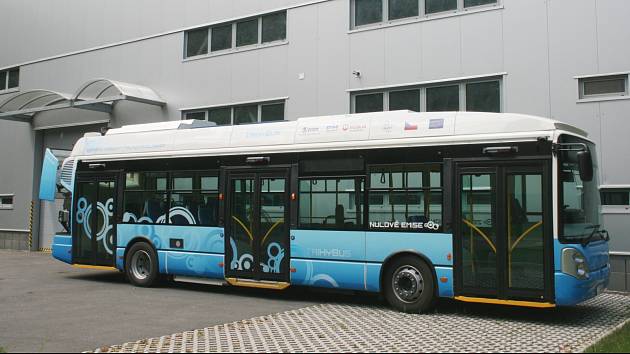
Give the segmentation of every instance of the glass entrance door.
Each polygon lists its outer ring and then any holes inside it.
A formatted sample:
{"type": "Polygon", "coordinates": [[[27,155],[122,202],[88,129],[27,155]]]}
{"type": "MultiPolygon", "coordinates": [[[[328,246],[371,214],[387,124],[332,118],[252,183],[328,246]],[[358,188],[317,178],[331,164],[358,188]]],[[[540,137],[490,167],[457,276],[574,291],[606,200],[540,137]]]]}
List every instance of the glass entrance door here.
{"type": "Polygon", "coordinates": [[[289,265],[288,248],[289,244],[289,231],[287,223],[289,210],[288,201],[288,178],[285,171],[273,172],[229,174],[225,224],[226,228],[226,248],[227,252],[226,271],[226,276],[259,280],[288,281],[289,275],[288,269],[289,265]]]}
{"type": "Polygon", "coordinates": [[[112,266],[114,265],[114,254],[116,242],[115,228],[116,200],[115,180],[111,178],[104,178],[79,179],[75,196],[73,219],[74,240],[73,241],[74,263],[82,264],[112,266]]]}
{"type": "Polygon", "coordinates": [[[456,175],[456,186],[457,190],[455,243],[456,265],[456,290],[459,295],[521,300],[552,301],[551,276],[551,262],[552,246],[548,200],[545,195],[549,196],[546,169],[542,163],[538,163],[514,165],[458,165],[456,175]]]}

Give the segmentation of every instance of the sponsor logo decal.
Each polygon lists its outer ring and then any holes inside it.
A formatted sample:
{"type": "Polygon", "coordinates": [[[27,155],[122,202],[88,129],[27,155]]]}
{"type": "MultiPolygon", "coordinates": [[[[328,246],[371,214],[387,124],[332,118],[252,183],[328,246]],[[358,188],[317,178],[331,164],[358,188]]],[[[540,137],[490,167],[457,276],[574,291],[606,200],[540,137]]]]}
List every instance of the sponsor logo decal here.
{"type": "Polygon", "coordinates": [[[417,124],[413,124],[408,122],[405,122],[405,125],[404,130],[407,131],[413,131],[418,130],[418,126],[417,124]]]}
{"type": "Polygon", "coordinates": [[[320,133],[320,128],[318,127],[303,127],[302,130],[302,135],[316,135],[320,133]]]}
{"type": "Polygon", "coordinates": [[[444,119],[430,119],[429,124],[429,129],[442,129],[444,126],[444,119]]]}
{"type": "Polygon", "coordinates": [[[377,222],[371,221],[369,223],[369,228],[382,229],[402,229],[425,230],[431,230],[436,231],[440,229],[440,225],[430,219],[427,223],[419,222],[402,222],[396,221],[392,222],[386,221],[382,222],[382,221],[377,222]]]}
{"type": "Polygon", "coordinates": [[[333,132],[338,131],[339,125],[337,124],[329,124],[328,126],[327,124],[325,128],[326,132],[333,132]]]}
{"type": "Polygon", "coordinates": [[[347,258],[351,258],[352,254],[351,250],[345,249],[329,249],[313,248],[309,248],[308,251],[312,257],[328,257],[347,258]]]}

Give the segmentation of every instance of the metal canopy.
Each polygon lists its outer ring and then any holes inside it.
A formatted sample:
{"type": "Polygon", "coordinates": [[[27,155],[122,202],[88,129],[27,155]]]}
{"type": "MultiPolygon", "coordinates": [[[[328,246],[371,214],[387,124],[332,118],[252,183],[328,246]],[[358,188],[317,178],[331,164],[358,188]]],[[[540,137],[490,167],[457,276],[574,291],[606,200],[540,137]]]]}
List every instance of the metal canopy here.
{"type": "Polygon", "coordinates": [[[159,106],[163,106],[167,103],[154,91],[148,87],[101,78],[86,82],[80,86],[74,95],[70,95],[42,89],[23,91],[10,96],[0,103],[0,119],[25,122],[32,122],[34,116],[41,112],[72,108],[82,109],[111,114],[115,103],[124,100],[159,106]]]}

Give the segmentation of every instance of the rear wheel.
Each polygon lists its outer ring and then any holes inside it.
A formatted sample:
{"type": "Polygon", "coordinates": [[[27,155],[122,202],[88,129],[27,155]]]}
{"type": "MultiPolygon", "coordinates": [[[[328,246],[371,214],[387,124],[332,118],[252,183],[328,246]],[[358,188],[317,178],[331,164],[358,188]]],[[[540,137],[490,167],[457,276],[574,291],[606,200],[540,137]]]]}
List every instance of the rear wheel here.
{"type": "Polygon", "coordinates": [[[385,271],[385,276],[383,284],[383,291],[386,298],[390,305],[400,311],[408,313],[418,313],[425,312],[431,309],[434,304],[435,284],[431,268],[423,261],[420,258],[412,256],[402,256],[395,259],[390,263],[385,271]]]}
{"type": "Polygon", "coordinates": [[[155,250],[148,244],[144,242],[140,242],[133,245],[128,251],[125,264],[126,266],[126,273],[129,280],[133,285],[141,287],[149,287],[153,286],[158,278],[159,278],[157,256],[155,250]]]}

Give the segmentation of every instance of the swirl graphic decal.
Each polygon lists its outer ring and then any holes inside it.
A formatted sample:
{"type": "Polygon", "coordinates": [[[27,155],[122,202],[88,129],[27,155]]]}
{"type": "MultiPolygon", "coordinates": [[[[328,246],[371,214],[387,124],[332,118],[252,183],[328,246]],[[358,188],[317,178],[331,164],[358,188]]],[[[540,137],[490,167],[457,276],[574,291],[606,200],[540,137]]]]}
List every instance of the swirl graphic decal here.
{"type": "MultiPolygon", "coordinates": [[[[114,206],[113,202],[113,198],[109,198],[105,203],[97,202],[96,207],[102,224],[96,235],[96,242],[102,242],[105,249],[108,254],[113,254],[113,226],[111,222],[113,217],[113,210],[114,206]]],[[[93,208],[93,205],[89,203],[86,197],[80,197],[77,202],[76,221],[78,225],[82,225],[85,236],[89,239],[92,239],[93,233],[90,222],[93,208]]]]}

